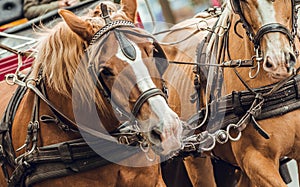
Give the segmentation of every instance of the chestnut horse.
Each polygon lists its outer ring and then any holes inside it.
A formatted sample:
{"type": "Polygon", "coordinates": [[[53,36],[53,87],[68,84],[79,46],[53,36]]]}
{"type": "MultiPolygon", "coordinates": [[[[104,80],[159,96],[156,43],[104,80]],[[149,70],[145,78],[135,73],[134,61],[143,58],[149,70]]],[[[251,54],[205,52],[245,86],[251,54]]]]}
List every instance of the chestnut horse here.
{"type": "Polygon", "coordinates": [[[36,48],[38,52],[31,72],[27,79],[22,79],[16,74],[9,75],[7,81],[11,84],[20,85],[15,93],[12,101],[8,105],[8,99],[16,88],[1,82],[1,113],[4,113],[5,105],[9,106],[1,124],[1,164],[2,168],[0,186],[124,186],[165,186],[160,172],[159,157],[155,158],[155,153],[150,150],[152,146],[159,154],[167,155],[181,147],[180,139],[182,128],[177,114],[169,108],[163,91],[165,87],[161,77],[168,64],[162,50],[153,37],[141,29],[135,28],[133,23],[136,17],[137,2],[130,0],[121,1],[122,8],[117,12],[114,5],[102,3],[93,11],[81,18],[66,10],[59,10],[59,14],[64,19],[52,29],[48,29],[42,36],[36,48]]]}
{"type": "MultiPolygon", "coordinates": [[[[169,60],[177,62],[191,62],[188,64],[171,64],[163,77],[171,84],[169,91],[169,103],[179,115],[187,119],[193,115],[192,110],[197,111],[196,107],[190,103],[189,97],[196,92],[197,96],[192,99],[202,107],[203,117],[198,117],[199,121],[194,128],[207,126],[207,130],[223,145],[217,145],[212,152],[214,156],[240,168],[242,172],[242,176],[236,186],[268,186],[272,187],[286,186],[279,173],[279,160],[285,156],[300,161],[299,136],[300,130],[298,114],[299,105],[296,96],[291,97],[297,107],[292,107],[286,102],[288,96],[282,92],[297,94],[298,76],[294,76],[295,68],[299,67],[296,46],[299,47],[299,41],[295,39],[297,28],[294,26],[297,20],[294,0],[271,1],[267,0],[231,0],[227,0],[222,11],[218,10],[201,13],[193,18],[182,22],[174,26],[164,38],[164,48],[169,60]],[[245,97],[250,95],[247,106],[240,104],[235,105],[234,100],[237,95],[241,102],[245,102],[245,97]],[[297,91],[288,91],[286,85],[291,81],[297,91]],[[219,131],[220,128],[226,128],[223,123],[230,126],[224,131],[219,131]],[[275,105],[270,100],[281,103],[275,105]],[[262,112],[267,117],[261,117],[262,112]],[[251,65],[250,69],[246,67],[251,65]]],[[[197,177],[208,171],[200,162],[201,158],[188,158],[185,163],[190,177],[195,186],[200,183],[202,179],[197,177]]]]}

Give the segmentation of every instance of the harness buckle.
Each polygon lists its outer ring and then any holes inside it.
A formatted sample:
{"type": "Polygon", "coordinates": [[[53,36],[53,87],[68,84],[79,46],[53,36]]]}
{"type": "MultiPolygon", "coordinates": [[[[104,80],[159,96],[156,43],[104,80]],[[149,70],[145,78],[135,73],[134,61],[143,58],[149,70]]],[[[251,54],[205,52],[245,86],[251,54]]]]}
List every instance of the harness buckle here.
{"type": "Polygon", "coordinates": [[[120,136],[118,139],[118,141],[120,144],[129,145],[130,145],[130,143],[127,136],[120,136]]]}
{"type": "Polygon", "coordinates": [[[69,144],[68,143],[64,143],[58,146],[58,151],[60,155],[63,162],[66,163],[71,163],[73,160],[73,155],[72,150],[69,144]]]}

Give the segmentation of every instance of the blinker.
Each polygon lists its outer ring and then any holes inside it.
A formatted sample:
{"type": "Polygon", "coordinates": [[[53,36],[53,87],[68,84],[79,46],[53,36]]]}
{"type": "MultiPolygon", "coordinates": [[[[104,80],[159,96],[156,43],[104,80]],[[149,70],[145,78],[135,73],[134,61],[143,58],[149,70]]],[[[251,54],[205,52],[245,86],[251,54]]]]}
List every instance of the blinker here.
{"type": "MultiPolygon", "coordinates": [[[[133,61],[136,59],[136,52],[134,47],[131,43],[126,37],[125,35],[117,30],[114,30],[115,35],[123,53],[127,58],[133,61]]],[[[105,20],[106,24],[110,24],[112,21],[110,18],[108,11],[108,9],[106,4],[103,3],[101,4],[102,18],[105,20]]]]}
{"type": "Polygon", "coordinates": [[[120,46],[121,50],[126,57],[132,61],[134,61],[136,58],[136,51],[134,47],[130,41],[128,39],[123,33],[118,31],[119,30],[115,30],[114,33],[120,46]]]}

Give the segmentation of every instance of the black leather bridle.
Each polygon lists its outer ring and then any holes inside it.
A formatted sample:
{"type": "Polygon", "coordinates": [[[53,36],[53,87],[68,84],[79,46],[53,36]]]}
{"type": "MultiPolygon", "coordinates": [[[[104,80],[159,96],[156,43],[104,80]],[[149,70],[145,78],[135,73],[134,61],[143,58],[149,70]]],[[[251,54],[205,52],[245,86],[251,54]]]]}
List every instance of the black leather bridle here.
{"type": "Polygon", "coordinates": [[[282,33],[286,35],[294,49],[295,54],[297,54],[296,52],[296,48],[294,42],[297,32],[297,26],[298,28],[297,21],[298,17],[297,14],[297,10],[295,6],[295,0],[291,0],[292,4],[292,29],[291,31],[288,29],[283,25],[279,23],[271,23],[263,25],[262,27],[258,29],[257,33],[255,33],[253,29],[246,19],[243,13],[241,6],[240,0],[230,0],[234,12],[239,15],[240,19],[241,24],[242,23],[245,30],[249,38],[253,43],[255,48],[255,50],[259,50],[261,40],[264,35],[268,33],[274,32],[278,32],[282,33]]]}
{"type": "MultiPolygon", "coordinates": [[[[159,72],[161,76],[166,69],[168,64],[165,54],[158,44],[153,36],[145,34],[141,34],[133,31],[119,29],[122,27],[134,27],[133,23],[129,21],[123,20],[112,21],[109,16],[106,5],[101,3],[102,16],[107,24],[95,34],[89,42],[89,46],[94,45],[98,40],[108,37],[108,35],[112,33],[114,34],[123,53],[129,60],[136,60],[136,52],[134,47],[124,34],[138,35],[139,37],[150,38],[154,40],[154,45],[157,50],[154,54],[154,57],[159,58],[159,60],[163,60],[163,62],[155,62],[159,72]],[[163,69],[160,69],[162,65],[163,69]]],[[[162,79],[163,90],[156,88],[151,88],[141,93],[141,94],[136,101],[130,113],[126,112],[126,110],[117,104],[112,101],[111,97],[111,93],[104,80],[100,73],[97,70],[94,63],[90,62],[88,69],[97,87],[111,105],[115,111],[117,111],[122,117],[126,117],[128,121],[136,123],[136,118],[141,108],[146,101],[150,98],[159,95],[163,97],[167,100],[167,95],[166,91],[167,89],[162,79]]]]}

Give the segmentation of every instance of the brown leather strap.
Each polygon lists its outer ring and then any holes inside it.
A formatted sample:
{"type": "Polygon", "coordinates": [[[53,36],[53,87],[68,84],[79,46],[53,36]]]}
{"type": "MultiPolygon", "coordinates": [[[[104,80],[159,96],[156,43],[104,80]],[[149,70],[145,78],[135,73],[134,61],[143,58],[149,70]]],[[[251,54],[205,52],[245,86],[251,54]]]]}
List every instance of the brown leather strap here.
{"type": "Polygon", "coordinates": [[[28,81],[27,87],[31,90],[50,107],[55,114],[56,115],[58,116],[60,120],[71,128],[76,129],[76,127],[81,130],[94,136],[100,138],[108,140],[116,143],[118,142],[115,138],[110,135],[106,134],[103,133],[90,128],[83,125],[78,124],[74,122],[61,112],[44,96],[37,87],[29,82],[28,81]]]}

